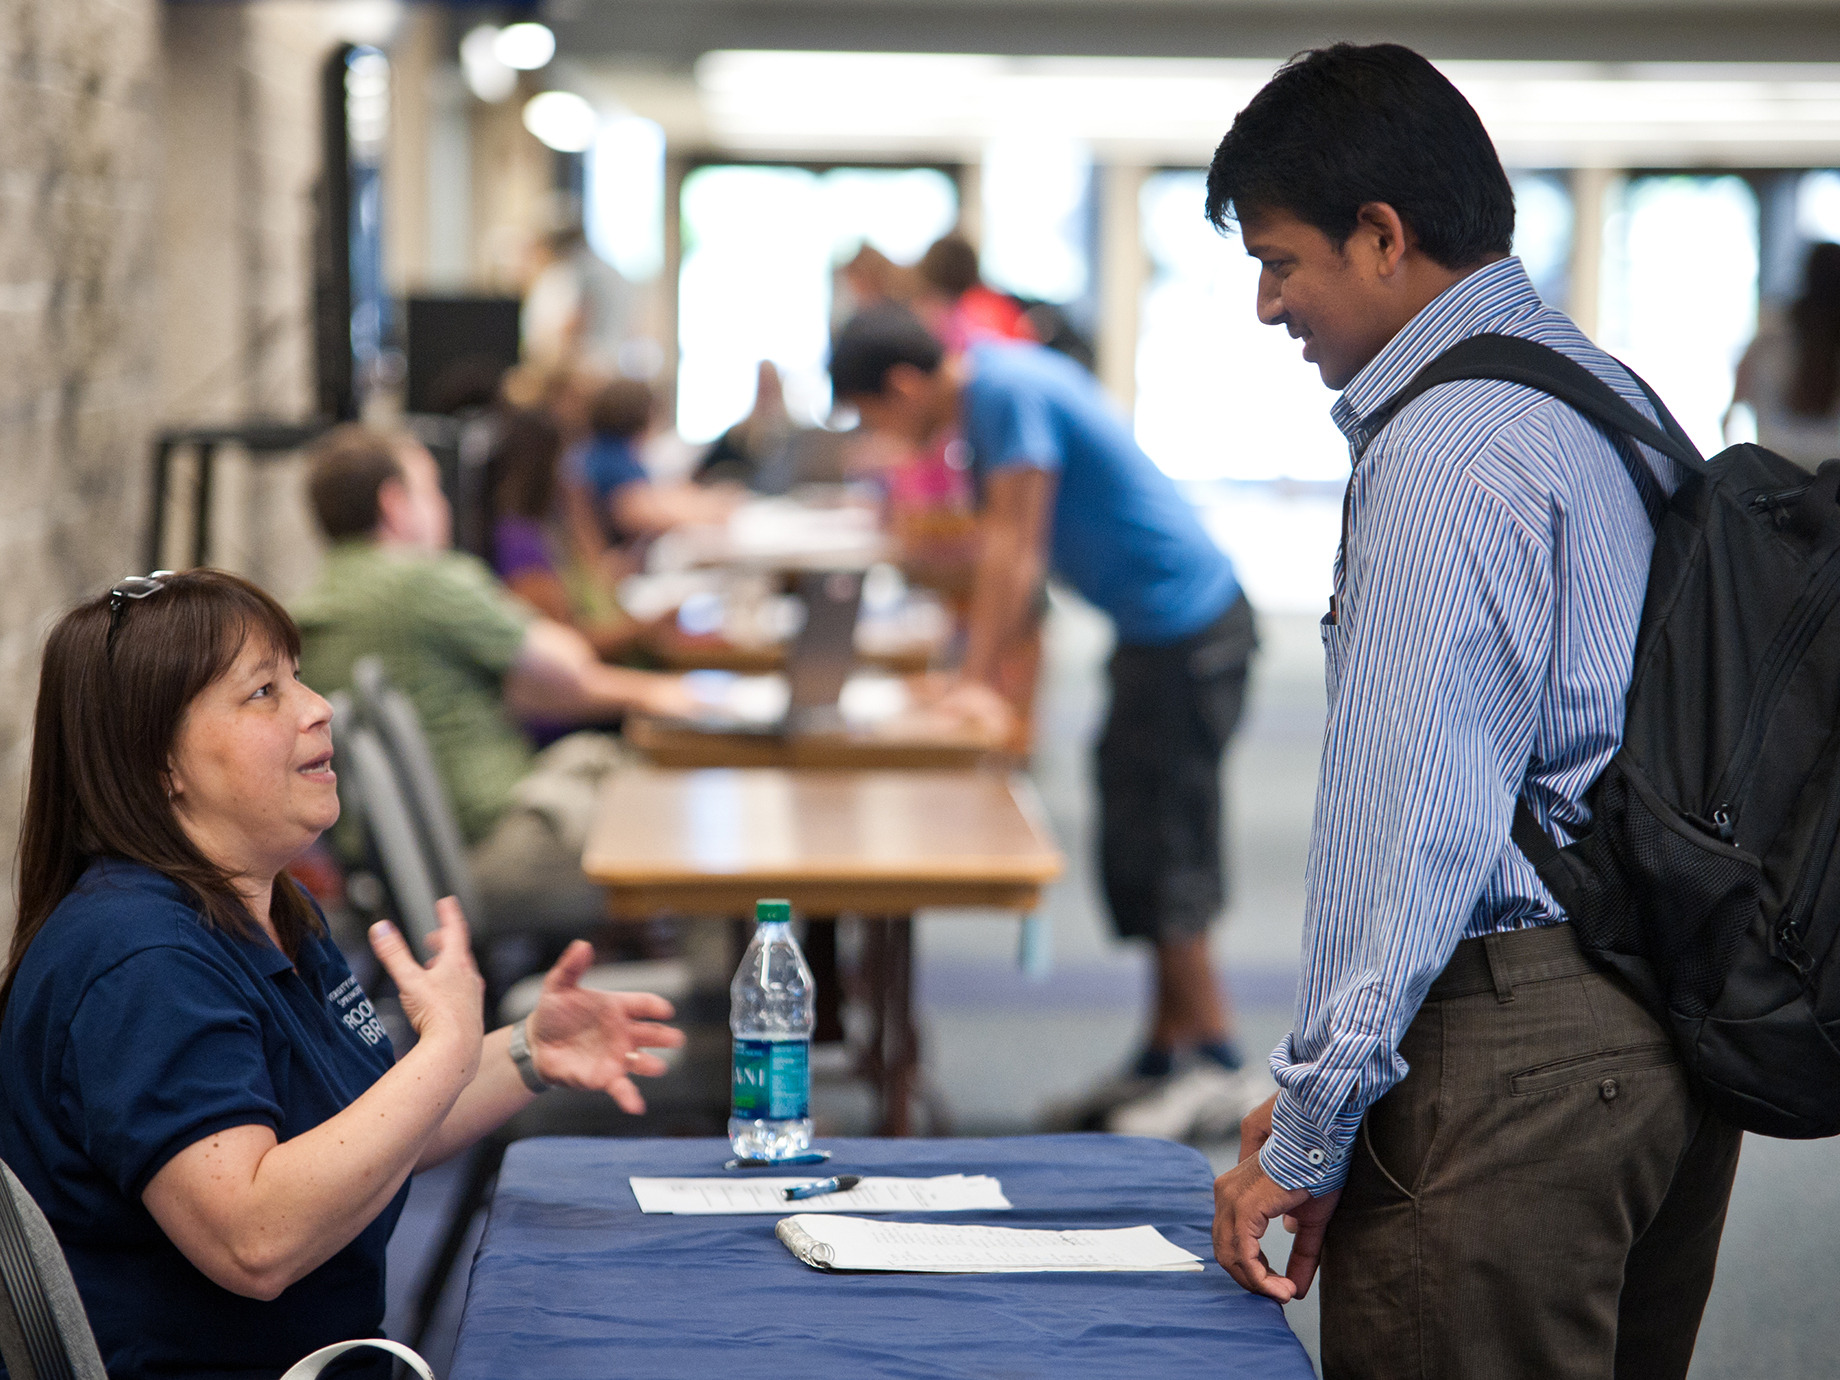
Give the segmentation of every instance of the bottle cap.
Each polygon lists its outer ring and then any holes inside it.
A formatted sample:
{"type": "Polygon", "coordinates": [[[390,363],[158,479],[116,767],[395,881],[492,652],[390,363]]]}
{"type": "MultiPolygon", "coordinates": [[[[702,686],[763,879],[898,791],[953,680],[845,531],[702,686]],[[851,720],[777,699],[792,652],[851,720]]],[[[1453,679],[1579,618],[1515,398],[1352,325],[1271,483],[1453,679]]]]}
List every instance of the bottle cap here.
{"type": "Polygon", "coordinates": [[[763,899],[756,902],[756,919],[758,923],[789,923],[792,918],[792,909],[788,900],[782,899],[763,899]]]}

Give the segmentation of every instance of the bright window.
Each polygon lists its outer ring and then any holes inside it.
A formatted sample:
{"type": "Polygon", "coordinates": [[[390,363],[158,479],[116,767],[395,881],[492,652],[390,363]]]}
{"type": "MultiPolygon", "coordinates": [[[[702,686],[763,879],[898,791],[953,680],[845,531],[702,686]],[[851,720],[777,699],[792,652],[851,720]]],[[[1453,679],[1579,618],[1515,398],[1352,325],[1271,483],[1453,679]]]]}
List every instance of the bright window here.
{"type": "Polygon", "coordinates": [[[1282,329],[1261,325],[1255,311],[1259,269],[1235,235],[1219,236],[1204,218],[1205,175],[1198,171],[1159,172],[1146,180],[1140,202],[1141,228],[1153,275],[1142,299],[1136,369],[1135,434],[1157,466],[1178,480],[1338,480],[1348,473],[1348,445],[1327,415],[1336,395],[1323,386],[1315,367],[1301,360],[1299,344],[1282,329]]]}
{"type": "Polygon", "coordinates": [[[1518,172],[1509,174],[1515,199],[1516,218],[1512,247],[1544,301],[1563,310],[1568,304],[1575,207],[1564,175],[1547,172],[1518,172]]]}
{"type": "Polygon", "coordinates": [[[1736,176],[1653,176],[1632,179],[1613,197],[1605,227],[1599,342],[1641,374],[1664,400],[1702,451],[1709,454],[1723,447],[1720,421],[1731,399],[1737,361],[1756,330],[1758,296],[1758,205],[1750,185],[1736,176]]]}
{"type": "Polygon", "coordinates": [[[631,282],[647,282],[656,277],[663,265],[664,246],[665,137],[663,129],[653,121],[624,114],[603,124],[588,155],[585,230],[593,249],[631,282]]]}
{"type": "Polygon", "coordinates": [[[789,411],[800,424],[819,424],[830,414],[830,391],[825,367],[830,335],[834,268],[867,243],[897,262],[910,263],[959,219],[956,183],[934,169],[843,168],[823,172],[778,165],[714,165],[697,169],[684,180],[681,203],[683,254],[679,283],[678,428],[693,444],[712,440],[751,409],[759,362],[770,359],[781,372],[789,411]]]}
{"type": "Polygon", "coordinates": [[[1083,145],[1071,141],[1018,137],[993,140],[986,148],[981,171],[983,226],[980,267],[985,278],[994,287],[1023,297],[1062,304],[1074,303],[1088,292],[1090,281],[1090,227],[1092,171],[1090,153],[1083,145]]]}

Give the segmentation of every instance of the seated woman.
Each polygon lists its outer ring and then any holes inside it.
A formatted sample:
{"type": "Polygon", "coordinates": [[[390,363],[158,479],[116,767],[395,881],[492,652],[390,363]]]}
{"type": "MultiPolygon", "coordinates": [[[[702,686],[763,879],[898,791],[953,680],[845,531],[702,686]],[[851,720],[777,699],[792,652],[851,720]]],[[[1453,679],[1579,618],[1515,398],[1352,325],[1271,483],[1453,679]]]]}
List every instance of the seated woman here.
{"type": "Polygon", "coordinates": [[[528,409],[512,412],[505,422],[487,467],[487,484],[491,515],[491,548],[493,569],[512,592],[549,618],[577,628],[605,661],[616,659],[641,647],[651,626],[630,617],[621,609],[600,568],[581,568],[573,581],[565,579],[566,557],[559,559],[556,526],[559,473],[563,452],[563,434],[556,422],[542,410],[528,409]]]}
{"type": "Polygon", "coordinates": [[[313,905],[283,870],[338,818],[327,703],[297,679],[298,633],[285,611],[262,591],[230,574],[201,571],[131,580],[69,612],[52,631],[43,661],[20,855],[19,915],[0,999],[0,1154],[43,1208],[64,1248],[111,1376],[271,1376],[330,1341],[378,1335],[384,1309],[384,1247],[402,1209],[410,1173],[449,1157],[505,1121],[547,1083],[602,1090],[633,1114],[644,1108],[631,1076],[663,1071],[654,1049],[682,1043],[661,997],[582,990],[591,947],[577,941],[548,974],[539,1006],[521,1027],[483,1033],[482,988],[459,907],[448,898],[426,967],[387,923],[372,928],[371,946],[398,989],[418,1042],[399,1058],[313,905]]]}

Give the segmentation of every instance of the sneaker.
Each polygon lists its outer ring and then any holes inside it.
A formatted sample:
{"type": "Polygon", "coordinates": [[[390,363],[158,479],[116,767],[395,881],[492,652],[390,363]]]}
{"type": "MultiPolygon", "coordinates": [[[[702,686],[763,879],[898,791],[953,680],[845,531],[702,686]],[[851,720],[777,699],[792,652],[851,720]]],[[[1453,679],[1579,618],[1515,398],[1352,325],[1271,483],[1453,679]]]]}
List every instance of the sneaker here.
{"type": "Polygon", "coordinates": [[[1050,1104],[1041,1117],[1042,1129],[1052,1132],[1101,1132],[1107,1130],[1108,1117],[1119,1106],[1145,1097],[1164,1084],[1167,1080],[1140,1077],[1130,1070],[1112,1076],[1075,1098],[1050,1104]]]}
{"type": "Polygon", "coordinates": [[[1106,1118],[1105,1128],[1113,1133],[1175,1140],[1220,1139],[1236,1134],[1239,1122],[1271,1094],[1269,1080],[1248,1069],[1229,1070],[1211,1060],[1201,1058],[1140,1097],[1115,1107],[1106,1118]]]}

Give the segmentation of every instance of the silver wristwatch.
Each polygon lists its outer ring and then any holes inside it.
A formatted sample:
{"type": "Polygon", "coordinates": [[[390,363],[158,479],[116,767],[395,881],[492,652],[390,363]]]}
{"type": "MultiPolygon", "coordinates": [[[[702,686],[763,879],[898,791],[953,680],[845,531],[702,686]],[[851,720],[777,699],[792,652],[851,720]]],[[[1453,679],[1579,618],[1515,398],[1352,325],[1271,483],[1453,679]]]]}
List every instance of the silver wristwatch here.
{"type": "Polygon", "coordinates": [[[527,1038],[528,1017],[513,1026],[510,1038],[508,1052],[525,1086],[534,1093],[540,1093],[549,1089],[552,1085],[545,1081],[536,1069],[527,1038]]]}

